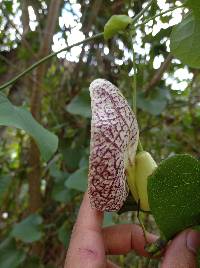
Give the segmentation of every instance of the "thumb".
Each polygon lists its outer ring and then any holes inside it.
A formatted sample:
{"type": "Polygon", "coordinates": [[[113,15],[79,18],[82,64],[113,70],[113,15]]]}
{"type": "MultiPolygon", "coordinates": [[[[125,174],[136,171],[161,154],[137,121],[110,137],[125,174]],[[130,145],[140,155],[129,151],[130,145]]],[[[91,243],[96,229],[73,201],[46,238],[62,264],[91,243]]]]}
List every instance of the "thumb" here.
{"type": "Polygon", "coordinates": [[[192,268],[196,268],[197,266],[197,257],[196,259],[197,252],[199,247],[200,249],[200,232],[192,230],[185,230],[176,237],[173,240],[167,249],[167,250],[165,254],[163,262],[161,267],[164,268],[188,268],[188,267],[192,268]]]}

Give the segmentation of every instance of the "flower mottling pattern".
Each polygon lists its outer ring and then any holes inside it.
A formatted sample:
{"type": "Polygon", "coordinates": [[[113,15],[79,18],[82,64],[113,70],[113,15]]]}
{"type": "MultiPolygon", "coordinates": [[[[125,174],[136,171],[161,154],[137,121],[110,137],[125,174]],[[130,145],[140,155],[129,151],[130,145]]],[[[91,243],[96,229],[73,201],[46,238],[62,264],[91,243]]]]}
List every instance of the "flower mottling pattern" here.
{"type": "Polygon", "coordinates": [[[135,154],[138,142],[139,133],[136,119],[134,114],[128,103],[121,93],[118,88],[108,81],[103,79],[96,79],[91,84],[89,90],[90,90],[92,114],[91,129],[90,155],[89,172],[89,194],[92,207],[100,211],[118,211],[121,207],[126,198],[128,193],[126,183],[126,178],[125,171],[128,163],[134,161],[135,154]]]}

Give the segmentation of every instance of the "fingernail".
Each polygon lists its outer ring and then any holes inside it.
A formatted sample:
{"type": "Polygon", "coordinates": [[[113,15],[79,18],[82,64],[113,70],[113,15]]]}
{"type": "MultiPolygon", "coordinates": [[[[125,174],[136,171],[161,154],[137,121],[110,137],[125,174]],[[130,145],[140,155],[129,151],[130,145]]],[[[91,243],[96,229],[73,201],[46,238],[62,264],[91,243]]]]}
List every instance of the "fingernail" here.
{"type": "Polygon", "coordinates": [[[197,254],[197,252],[200,247],[200,232],[198,231],[193,230],[189,230],[188,235],[187,233],[186,244],[188,249],[194,253],[197,254]]]}

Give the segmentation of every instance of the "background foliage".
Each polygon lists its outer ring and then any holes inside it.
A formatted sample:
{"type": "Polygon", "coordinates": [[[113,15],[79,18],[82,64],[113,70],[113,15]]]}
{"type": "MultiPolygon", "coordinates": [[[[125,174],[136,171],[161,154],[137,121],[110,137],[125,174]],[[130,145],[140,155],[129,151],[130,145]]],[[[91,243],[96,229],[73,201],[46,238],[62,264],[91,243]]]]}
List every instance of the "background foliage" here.
{"type": "MultiPolygon", "coordinates": [[[[93,41],[69,52],[60,54],[58,58],[52,59],[12,85],[3,92],[12,103],[6,105],[6,109],[13,109],[13,117],[30,109],[34,118],[59,137],[58,150],[48,162],[44,162],[46,149],[55,152],[56,138],[52,135],[48,140],[46,135],[47,146],[41,159],[37,146],[23,130],[0,126],[0,268],[13,267],[62,267],[71,232],[87,182],[91,112],[88,88],[91,81],[99,77],[105,78],[117,85],[131,103],[132,98],[131,87],[131,76],[133,72],[131,62],[131,44],[128,36],[119,35],[106,42],[102,39],[93,41]],[[24,108],[15,108],[20,105],[24,108]]],[[[188,9],[178,9],[172,13],[168,13],[153,20],[137,29],[134,46],[136,56],[138,89],[137,104],[141,138],[144,148],[151,153],[158,162],[170,155],[177,153],[188,153],[199,158],[200,152],[198,145],[200,141],[199,131],[200,115],[199,71],[183,64],[169,53],[169,38],[173,25],[179,22],[188,9]]],[[[12,1],[0,1],[0,84],[4,83],[34,62],[57,48],[58,44],[69,44],[76,42],[81,33],[86,37],[103,31],[104,25],[113,14],[128,14],[132,17],[139,12],[147,2],[143,0],[131,1],[71,0],[67,1],[43,0],[14,0],[12,1]]],[[[145,14],[145,19],[176,5],[181,5],[180,1],[160,0],[155,2],[145,14]]],[[[122,267],[143,267],[147,261],[132,254],[113,258],[122,267]]],[[[105,216],[105,225],[121,222],[135,222],[135,215],[127,212],[121,216],[111,213],[105,216]]],[[[156,231],[152,218],[146,217],[150,231],[156,231]]],[[[36,139],[45,146],[45,138],[41,133],[36,139]]],[[[27,131],[34,136],[37,127],[37,122],[34,128],[27,131]]],[[[199,44],[199,33],[195,38],[197,51],[199,44]]],[[[0,123],[2,126],[1,115],[7,111],[0,109],[0,123]]],[[[185,29],[173,29],[173,35],[177,37],[176,32],[185,29]]],[[[188,6],[192,6],[196,1],[188,1],[188,6]]],[[[151,266],[156,268],[157,263],[151,262],[151,266]]],[[[199,20],[195,18],[195,23],[199,25],[199,20]]],[[[187,17],[186,23],[192,23],[187,17]]],[[[191,59],[193,66],[195,55],[191,59]]],[[[3,98],[0,94],[0,104],[3,98]]]]}

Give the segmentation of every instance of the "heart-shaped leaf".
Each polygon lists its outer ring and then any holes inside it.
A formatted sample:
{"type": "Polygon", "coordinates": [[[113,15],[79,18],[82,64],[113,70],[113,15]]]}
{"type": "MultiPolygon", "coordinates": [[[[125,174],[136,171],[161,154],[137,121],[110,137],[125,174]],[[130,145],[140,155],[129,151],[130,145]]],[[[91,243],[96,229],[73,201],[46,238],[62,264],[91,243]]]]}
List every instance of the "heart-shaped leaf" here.
{"type": "Polygon", "coordinates": [[[192,14],[188,14],[182,21],[182,22],[175,26],[172,31],[170,38],[170,48],[172,53],[185,64],[187,64],[191,67],[196,68],[200,68],[200,16],[195,16],[192,14]]]}
{"type": "Polygon", "coordinates": [[[79,169],[70,175],[68,179],[66,180],[65,185],[66,187],[70,189],[74,189],[83,192],[85,192],[87,188],[88,174],[88,167],[84,167],[79,169]]]}
{"type": "Polygon", "coordinates": [[[116,34],[121,31],[125,30],[128,25],[132,22],[132,20],[129,16],[125,15],[113,15],[108,21],[105,25],[104,28],[104,36],[105,40],[107,40],[111,38],[116,34]]]}
{"type": "Polygon", "coordinates": [[[69,113],[82,116],[82,117],[89,118],[91,117],[90,100],[89,92],[84,90],[85,91],[80,92],[80,94],[74,97],[70,103],[66,108],[69,113]]]}
{"type": "Polygon", "coordinates": [[[38,214],[32,214],[26,218],[19,223],[16,224],[13,228],[12,232],[12,236],[26,243],[31,243],[40,240],[41,236],[42,238],[41,225],[43,220],[42,219],[38,214]]]}
{"type": "Polygon", "coordinates": [[[137,97],[137,107],[143,110],[144,111],[149,113],[153,115],[160,115],[165,109],[167,105],[169,98],[169,94],[167,90],[159,89],[154,89],[153,96],[151,96],[147,98],[145,95],[147,93],[143,92],[138,92],[137,97]]]}
{"type": "Polygon", "coordinates": [[[199,161],[190,155],[180,154],[171,157],[163,161],[149,178],[148,181],[148,196],[150,208],[157,224],[163,234],[167,240],[171,239],[178,232],[188,227],[198,225],[200,222],[200,165],[199,161]]]}
{"type": "Polygon", "coordinates": [[[47,161],[57,149],[58,145],[58,137],[53,134],[46,129],[41,126],[33,117],[30,112],[21,107],[14,106],[3,94],[0,94],[0,125],[6,126],[10,126],[22,129],[30,135],[36,142],[40,150],[43,159],[47,161]]]}

